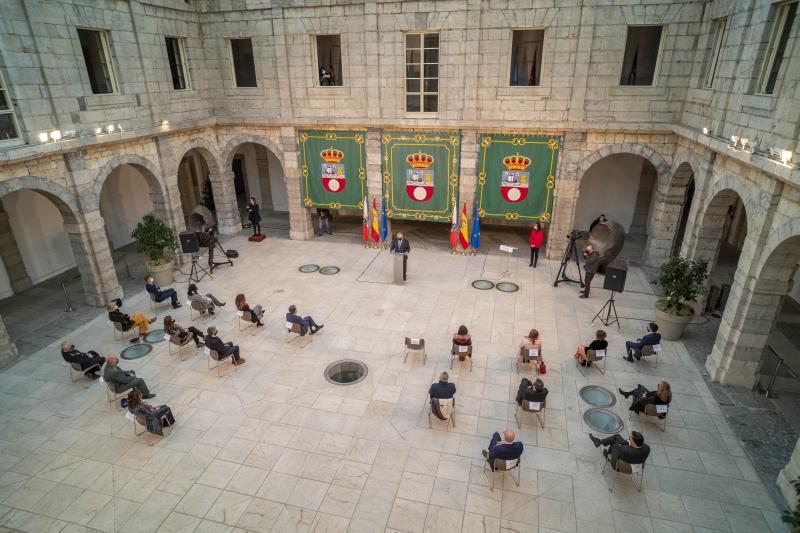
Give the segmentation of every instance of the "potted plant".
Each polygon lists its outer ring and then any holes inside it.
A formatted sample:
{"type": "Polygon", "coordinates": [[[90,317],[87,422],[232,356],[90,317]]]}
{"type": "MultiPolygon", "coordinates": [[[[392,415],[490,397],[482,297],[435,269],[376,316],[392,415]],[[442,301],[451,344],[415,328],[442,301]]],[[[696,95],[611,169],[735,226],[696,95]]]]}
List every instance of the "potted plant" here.
{"type": "Polygon", "coordinates": [[[675,256],[670,258],[658,268],[659,279],[663,292],[662,297],[655,303],[655,315],[662,338],[669,340],[676,340],[681,337],[686,326],[693,318],[696,310],[686,302],[694,302],[698,296],[706,291],[706,285],[708,261],[703,259],[694,260],[679,256],[675,256]]]}
{"type": "Polygon", "coordinates": [[[155,284],[159,286],[167,286],[173,283],[172,272],[174,264],[173,253],[177,246],[174,232],[165,222],[150,215],[146,215],[140,223],[139,222],[131,235],[136,241],[138,250],[146,254],[148,258],[145,265],[146,269],[154,278],[155,284]]]}

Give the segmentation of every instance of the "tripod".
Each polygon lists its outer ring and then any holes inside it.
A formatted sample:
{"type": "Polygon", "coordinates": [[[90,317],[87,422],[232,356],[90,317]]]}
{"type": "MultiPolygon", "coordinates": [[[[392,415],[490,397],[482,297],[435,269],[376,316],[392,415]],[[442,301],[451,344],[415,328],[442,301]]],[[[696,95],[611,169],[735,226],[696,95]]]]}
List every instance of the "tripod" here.
{"type": "Polygon", "coordinates": [[[199,255],[195,254],[192,254],[192,261],[191,270],[189,276],[189,280],[197,283],[207,275],[213,279],[212,275],[206,268],[199,264],[199,255]],[[202,275],[199,273],[202,272],[202,275]]]}
{"type": "Polygon", "coordinates": [[[614,299],[615,295],[615,291],[610,291],[610,296],[609,298],[599,312],[593,317],[592,322],[593,322],[599,317],[601,322],[606,326],[610,326],[616,322],[618,329],[620,329],[620,324],[617,313],[614,299]],[[605,311],[605,316],[600,316],[604,313],[605,311]]]}
{"type": "Polygon", "coordinates": [[[567,282],[578,283],[583,288],[584,286],[576,243],[576,238],[574,230],[568,236],[569,241],[561,262],[556,278],[553,284],[556,288],[560,282],[567,282]],[[578,273],[578,280],[571,279],[566,271],[570,260],[574,260],[578,273]]]}
{"type": "Polygon", "coordinates": [[[220,266],[226,264],[233,266],[232,260],[227,256],[227,252],[222,246],[213,234],[210,236],[210,240],[208,248],[208,262],[209,268],[212,273],[215,267],[220,266]],[[214,252],[215,248],[220,251],[225,260],[221,262],[214,262],[214,252]]]}

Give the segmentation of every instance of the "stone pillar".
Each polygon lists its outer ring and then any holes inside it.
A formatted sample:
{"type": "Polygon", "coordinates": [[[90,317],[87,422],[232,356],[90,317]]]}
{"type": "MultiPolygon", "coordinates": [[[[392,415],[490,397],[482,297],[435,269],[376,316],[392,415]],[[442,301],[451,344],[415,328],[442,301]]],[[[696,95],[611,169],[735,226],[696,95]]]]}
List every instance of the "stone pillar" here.
{"type": "Polygon", "coordinates": [[[659,180],[650,214],[650,220],[648,224],[647,239],[644,254],[644,269],[655,270],[670,257],[680,224],[681,216],[685,209],[690,209],[689,205],[684,205],[686,198],[686,188],[693,175],[689,166],[679,168],[674,177],[666,176],[659,180]]]}
{"type": "MultiPolygon", "coordinates": [[[[178,171],[181,156],[175,154],[175,148],[173,142],[166,136],[156,137],[156,145],[161,173],[163,196],[151,190],[151,198],[154,208],[154,216],[163,220],[174,230],[176,241],[179,233],[185,231],[186,227],[179,184],[178,171]]],[[[175,263],[180,265],[185,261],[180,249],[180,243],[174,254],[175,263]]]]}
{"type": "Polygon", "coordinates": [[[582,144],[585,139],[585,134],[572,132],[564,134],[559,151],[558,169],[555,185],[553,211],[549,230],[547,234],[547,241],[545,254],[548,259],[561,259],[567,244],[566,237],[573,228],[574,215],[579,189],[581,176],[577,175],[579,171],[578,165],[583,156],[582,144]]]}
{"type": "MultiPolygon", "coordinates": [[[[380,129],[374,128],[369,128],[366,133],[364,149],[365,149],[366,169],[366,185],[367,209],[371,213],[372,198],[375,198],[378,203],[379,216],[380,214],[380,201],[383,194],[383,176],[382,172],[383,146],[381,142],[380,129]]],[[[387,215],[389,236],[393,234],[392,223],[392,219],[387,215]]],[[[388,200],[387,202],[387,210],[389,209],[388,200]]]]}
{"type": "Polygon", "coordinates": [[[797,442],[789,462],[778,474],[777,484],[783,495],[788,505],[791,507],[796,506],[798,497],[793,486],[790,482],[800,477],[800,438],[797,442]]]}
{"type": "Polygon", "coordinates": [[[653,194],[658,178],[655,167],[646,160],[645,161],[641,171],[636,202],[632,221],[629,233],[633,235],[647,236],[648,232],[648,218],[650,213],[653,194]]]}
{"type": "Polygon", "coordinates": [[[0,368],[4,368],[16,362],[18,354],[15,344],[11,341],[2,318],[0,316],[0,368]]]}
{"type": "Polygon", "coordinates": [[[101,306],[116,298],[122,297],[123,293],[118,281],[105,229],[105,224],[99,210],[81,216],[78,220],[64,222],[64,229],[69,238],[75,259],[79,270],[87,304],[101,306]]]}
{"type": "Polygon", "coordinates": [[[27,272],[26,267],[19,251],[14,234],[9,222],[9,216],[5,210],[1,201],[0,203],[0,255],[9,279],[11,287],[14,293],[18,293],[32,286],[32,282],[27,272]]]}
{"type": "Polygon", "coordinates": [[[287,190],[290,224],[290,238],[297,240],[308,240],[312,238],[314,233],[310,210],[303,205],[302,198],[302,174],[300,169],[298,152],[297,135],[296,130],[292,127],[283,127],[280,132],[283,155],[284,179],[287,190]]]}
{"type": "Polygon", "coordinates": [[[235,192],[234,181],[234,175],[232,169],[228,168],[217,174],[210,170],[209,178],[212,185],[217,222],[218,231],[220,235],[237,235],[242,229],[241,216],[239,211],[235,192]]]}

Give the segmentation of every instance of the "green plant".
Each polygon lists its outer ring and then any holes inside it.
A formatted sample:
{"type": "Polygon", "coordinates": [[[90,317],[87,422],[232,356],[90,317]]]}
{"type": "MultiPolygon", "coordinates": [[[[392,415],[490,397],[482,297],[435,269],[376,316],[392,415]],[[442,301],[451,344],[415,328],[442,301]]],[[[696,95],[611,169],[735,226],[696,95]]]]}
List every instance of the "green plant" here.
{"type": "Polygon", "coordinates": [[[177,247],[175,236],[172,230],[165,222],[150,215],[146,215],[141,222],[137,224],[131,235],[135,240],[139,251],[147,254],[150,263],[155,266],[167,263],[172,259],[171,254],[177,247]]]}
{"type": "Polygon", "coordinates": [[[790,526],[792,533],[800,533],[800,476],[798,478],[790,482],[794,488],[797,495],[797,505],[793,511],[784,511],[782,515],[782,521],[790,526]]]}
{"type": "Polygon", "coordinates": [[[706,291],[706,285],[708,261],[703,259],[694,260],[679,256],[675,256],[670,258],[658,268],[659,280],[663,290],[663,297],[657,301],[656,307],[666,313],[682,316],[688,316],[693,314],[694,310],[683,302],[694,302],[698,296],[706,291]]]}

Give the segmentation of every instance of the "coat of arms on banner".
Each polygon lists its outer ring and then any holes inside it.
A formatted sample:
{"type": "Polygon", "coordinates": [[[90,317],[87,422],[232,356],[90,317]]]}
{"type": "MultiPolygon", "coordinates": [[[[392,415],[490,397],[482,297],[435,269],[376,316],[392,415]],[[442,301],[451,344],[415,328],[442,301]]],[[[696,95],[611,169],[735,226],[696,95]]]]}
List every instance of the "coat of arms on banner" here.
{"type": "Polygon", "coordinates": [[[434,157],[425,153],[419,152],[420,153],[410,154],[406,159],[411,168],[406,170],[406,188],[408,196],[413,200],[419,202],[424,202],[430,200],[434,193],[434,170],[430,168],[434,161],[434,157]]]}
{"type": "Polygon", "coordinates": [[[336,193],[340,192],[346,187],[345,165],[339,162],[345,157],[343,152],[330,147],[329,149],[323,150],[320,154],[325,161],[322,165],[322,179],[323,185],[328,192],[336,193]]]}
{"type": "Polygon", "coordinates": [[[530,178],[530,172],[524,171],[531,163],[530,158],[516,154],[505,157],[502,163],[506,166],[507,170],[503,170],[501,180],[501,193],[503,198],[507,201],[512,203],[521,202],[527,197],[530,178]]]}

